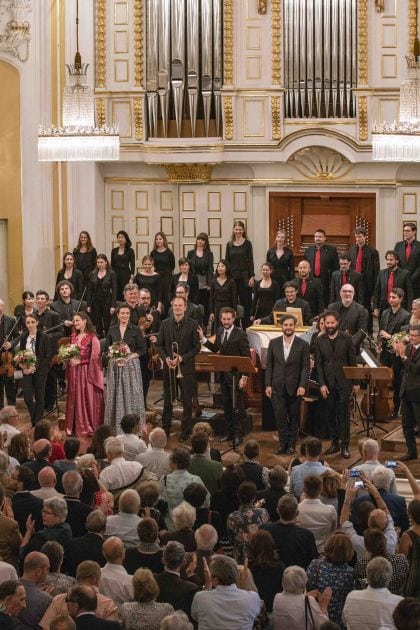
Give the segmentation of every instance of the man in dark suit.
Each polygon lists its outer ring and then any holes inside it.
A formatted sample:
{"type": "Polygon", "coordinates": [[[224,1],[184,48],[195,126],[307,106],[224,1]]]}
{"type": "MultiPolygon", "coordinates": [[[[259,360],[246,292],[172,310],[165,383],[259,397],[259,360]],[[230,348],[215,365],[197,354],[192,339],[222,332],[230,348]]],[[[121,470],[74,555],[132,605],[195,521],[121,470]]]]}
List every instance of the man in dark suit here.
{"type": "MultiPolygon", "coordinates": [[[[250,349],[248,339],[246,333],[240,328],[234,325],[236,314],[235,309],[228,307],[223,307],[219,312],[220,320],[222,325],[217,329],[215,343],[212,343],[204,337],[202,330],[199,329],[201,343],[213,351],[227,356],[250,357],[250,349]]],[[[227,427],[227,438],[232,441],[234,446],[242,441],[241,428],[241,420],[246,416],[244,391],[248,378],[245,374],[237,373],[235,394],[236,402],[236,410],[233,405],[233,378],[232,371],[220,372],[220,377],[221,389],[224,413],[227,427]]]]}
{"type": "Polygon", "coordinates": [[[180,441],[187,441],[192,431],[192,401],[195,389],[195,356],[200,350],[200,345],[197,327],[197,322],[185,316],[187,305],[186,300],[180,296],[172,299],[173,318],[168,318],[162,322],[158,336],[157,349],[164,363],[163,374],[163,386],[164,404],[162,420],[162,426],[169,437],[170,432],[173,403],[176,396],[176,384],[179,382],[181,388],[183,409],[183,415],[181,425],[180,441]],[[180,370],[183,378],[176,378],[180,370]]]}
{"type": "Polygon", "coordinates": [[[72,324],[73,315],[79,311],[86,311],[86,302],[71,298],[74,291],[73,285],[68,280],[62,280],[57,285],[58,299],[52,303],[52,309],[59,315],[61,320],[64,324],[66,336],[70,336],[72,324]]]}
{"type": "Polygon", "coordinates": [[[183,545],[176,541],[169,541],[163,551],[164,573],[155,575],[156,581],[159,587],[159,596],[157,601],[171,604],[175,610],[183,610],[190,618],[191,612],[191,606],[194,595],[200,590],[199,586],[191,582],[180,577],[180,572],[184,562],[185,556],[185,550],[183,545]]]}
{"type": "Polygon", "coordinates": [[[408,326],[411,317],[410,313],[401,307],[404,296],[403,289],[396,288],[390,291],[390,308],[386,309],[382,314],[379,325],[379,338],[382,348],[380,359],[381,364],[393,368],[393,394],[394,412],[390,419],[395,419],[399,417],[400,399],[400,392],[404,365],[400,357],[393,352],[387,347],[387,343],[395,333],[400,332],[404,326],[408,326]]]}
{"type": "Polygon", "coordinates": [[[50,442],[46,439],[41,439],[34,442],[33,447],[34,460],[27,461],[22,465],[32,470],[34,476],[34,480],[33,489],[39,489],[40,485],[38,479],[38,474],[44,467],[51,466],[51,463],[49,461],[52,451],[52,447],[50,442]]]}
{"type": "Polygon", "coordinates": [[[386,269],[380,270],[375,287],[374,298],[374,308],[373,315],[380,318],[380,314],[389,307],[389,297],[391,289],[396,288],[401,288],[404,292],[404,298],[402,306],[405,310],[411,309],[411,304],[413,297],[411,280],[409,270],[403,269],[399,266],[399,256],[394,250],[388,250],[385,255],[386,265],[386,269]]]}
{"type": "MultiPolygon", "coordinates": [[[[300,308],[302,312],[303,325],[311,325],[313,319],[308,302],[298,297],[298,286],[296,281],[288,281],[283,286],[285,297],[276,301],[273,307],[273,311],[287,311],[287,307],[294,308],[300,308]]],[[[268,324],[272,325],[274,322],[274,317],[273,313],[261,319],[255,320],[254,325],[264,324],[268,324]]]]}
{"type": "Polygon", "coordinates": [[[108,620],[95,616],[95,611],[97,607],[97,596],[96,592],[92,586],[77,584],[69,590],[66,600],[68,611],[75,621],[77,630],[121,630],[120,622],[108,620]]]}
{"type": "Polygon", "coordinates": [[[368,325],[368,331],[371,335],[373,331],[372,304],[372,300],[374,293],[377,278],[380,270],[379,259],[379,254],[377,250],[367,244],[367,233],[364,228],[358,227],[354,230],[356,244],[351,247],[349,251],[353,269],[362,274],[364,297],[362,304],[368,311],[369,316],[368,325]]]}
{"type": "MultiPolygon", "coordinates": [[[[203,319],[204,311],[201,306],[194,303],[189,300],[190,288],[188,284],[182,283],[176,284],[175,293],[176,297],[183,297],[186,301],[187,307],[186,311],[185,316],[195,320],[201,325],[203,319]]],[[[173,317],[173,310],[170,306],[168,313],[168,317],[173,317]]]]}
{"type": "Polygon", "coordinates": [[[346,284],[352,285],[355,291],[355,301],[363,305],[364,292],[363,291],[363,281],[361,273],[358,272],[351,268],[351,261],[350,254],[344,253],[339,255],[339,263],[340,269],[332,273],[331,279],[330,302],[335,302],[339,300],[341,287],[346,284]]]}
{"type": "MultiPolygon", "coordinates": [[[[18,325],[15,326],[16,322],[15,318],[4,314],[5,302],[0,298],[0,350],[8,350],[13,353],[11,341],[18,336],[18,325]]],[[[0,409],[4,408],[4,391],[6,392],[7,404],[13,406],[16,404],[16,391],[13,376],[9,377],[6,375],[0,375],[0,409]]]]}
{"type": "Polygon", "coordinates": [[[323,311],[325,307],[323,291],[323,287],[320,279],[312,277],[310,262],[306,260],[301,260],[298,265],[298,276],[296,280],[298,284],[298,297],[306,301],[309,305],[312,316],[315,317],[319,315],[323,311]]]}
{"type": "MultiPolygon", "coordinates": [[[[333,311],[328,311],[325,316],[325,328],[326,334],[318,336],[315,343],[315,364],[317,372],[321,395],[326,402],[327,419],[331,441],[331,445],[325,453],[332,454],[341,451],[341,456],[347,459],[351,456],[348,450],[350,435],[349,403],[352,390],[352,381],[344,377],[343,366],[356,366],[356,354],[351,336],[339,330],[339,321],[337,313],[333,311]]],[[[357,393],[360,385],[353,385],[353,391],[357,393]]]]}
{"type": "Polygon", "coordinates": [[[356,352],[359,352],[360,344],[364,336],[362,330],[366,331],[368,320],[368,314],[366,309],[360,304],[354,301],[354,289],[352,285],[346,284],[341,287],[340,294],[340,300],[336,302],[329,304],[328,310],[337,312],[339,316],[339,330],[347,333],[352,336],[353,342],[356,352]]]}
{"type": "Polygon", "coordinates": [[[420,425],[420,326],[415,326],[410,326],[409,333],[409,344],[407,345],[402,342],[397,342],[394,347],[396,352],[404,362],[404,370],[400,394],[402,401],[402,425],[408,452],[399,459],[405,461],[416,459],[418,455],[415,432],[416,426],[420,425]]]}
{"type": "Polygon", "coordinates": [[[309,344],[295,335],[296,318],[292,315],[283,315],[280,320],[283,335],[270,341],[268,348],[265,377],[265,393],[272,401],[279,437],[279,447],[274,453],[279,454],[294,454],[295,446],[298,435],[300,402],[305,393],[309,376],[309,344]]]}
{"type": "MultiPolygon", "coordinates": [[[[157,336],[161,323],[160,312],[156,309],[151,310],[151,293],[149,289],[144,288],[139,290],[139,299],[140,317],[144,323],[140,328],[145,339],[148,351],[144,354],[140,356],[140,360],[145,407],[147,407],[147,397],[152,373],[148,366],[150,358],[149,353],[152,344],[156,344],[157,336]]],[[[152,346],[155,349],[155,345],[152,346]]],[[[154,354],[157,354],[155,350],[154,354]]]]}
{"type": "Polygon", "coordinates": [[[86,523],[87,533],[80,537],[72,539],[69,544],[68,551],[68,567],[70,575],[76,577],[77,568],[80,563],[85,560],[90,560],[98,563],[100,567],[104,566],[106,561],[103,555],[102,548],[104,541],[103,534],[104,536],[106,525],[106,517],[101,510],[98,509],[91,512],[86,519],[86,523]]]}
{"type": "Polygon", "coordinates": [[[62,478],[62,485],[65,493],[64,498],[67,504],[68,510],[66,521],[71,527],[73,537],[80,537],[87,533],[86,526],[86,521],[89,514],[93,511],[92,507],[82,502],[79,497],[83,487],[83,480],[80,474],[77,470],[70,470],[65,472],[62,478]]]}
{"type": "Polygon", "coordinates": [[[324,296],[324,303],[328,304],[330,293],[330,282],[332,273],[339,268],[338,254],[336,248],[333,246],[326,244],[326,234],[323,229],[319,229],[315,232],[314,239],[314,245],[308,247],[305,251],[304,258],[309,261],[314,277],[318,278],[322,281],[324,296]]]}
{"type": "Polygon", "coordinates": [[[18,524],[21,534],[24,535],[26,531],[26,520],[30,514],[35,523],[35,532],[43,528],[42,513],[43,501],[31,493],[34,488],[34,484],[35,480],[33,471],[26,466],[18,466],[13,471],[11,475],[16,482],[16,491],[12,498],[12,507],[14,518],[18,524]]]}
{"type": "Polygon", "coordinates": [[[399,255],[400,261],[400,265],[403,269],[407,269],[409,272],[413,290],[413,297],[415,298],[420,297],[420,243],[417,239],[417,227],[415,223],[409,222],[404,224],[403,231],[404,240],[396,243],[394,249],[394,251],[399,255]]]}

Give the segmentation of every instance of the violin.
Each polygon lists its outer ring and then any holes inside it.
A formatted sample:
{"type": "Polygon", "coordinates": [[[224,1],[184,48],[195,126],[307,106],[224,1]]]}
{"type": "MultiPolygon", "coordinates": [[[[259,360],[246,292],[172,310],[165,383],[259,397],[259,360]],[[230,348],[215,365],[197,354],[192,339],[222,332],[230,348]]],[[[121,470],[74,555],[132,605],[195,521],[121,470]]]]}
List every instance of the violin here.
{"type": "Polygon", "coordinates": [[[151,341],[150,346],[148,352],[149,358],[148,365],[148,369],[152,371],[153,377],[154,381],[154,372],[163,369],[163,362],[161,358],[156,349],[156,343],[151,341]]]}
{"type": "Polygon", "coordinates": [[[0,376],[10,377],[9,378],[14,376],[13,356],[13,352],[4,348],[4,346],[9,340],[12,334],[18,323],[21,319],[20,315],[16,320],[12,328],[9,333],[4,340],[3,344],[0,349],[0,376]]]}

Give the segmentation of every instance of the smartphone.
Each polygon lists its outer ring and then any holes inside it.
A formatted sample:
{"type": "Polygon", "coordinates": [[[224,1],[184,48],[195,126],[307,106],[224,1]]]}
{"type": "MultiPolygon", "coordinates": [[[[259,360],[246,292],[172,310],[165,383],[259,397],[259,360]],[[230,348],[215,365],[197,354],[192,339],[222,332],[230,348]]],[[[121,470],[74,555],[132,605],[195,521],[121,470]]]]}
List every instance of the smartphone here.
{"type": "Polygon", "coordinates": [[[357,469],[353,469],[349,471],[349,476],[350,478],[359,477],[359,471],[357,469]]]}
{"type": "Polygon", "coordinates": [[[356,481],[354,485],[355,488],[359,489],[364,487],[364,482],[362,481],[356,481]]]}
{"type": "Polygon", "coordinates": [[[389,468],[393,469],[397,467],[397,462],[394,460],[388,460],[385,462],[385,466],[388,468],[389,468]]]}

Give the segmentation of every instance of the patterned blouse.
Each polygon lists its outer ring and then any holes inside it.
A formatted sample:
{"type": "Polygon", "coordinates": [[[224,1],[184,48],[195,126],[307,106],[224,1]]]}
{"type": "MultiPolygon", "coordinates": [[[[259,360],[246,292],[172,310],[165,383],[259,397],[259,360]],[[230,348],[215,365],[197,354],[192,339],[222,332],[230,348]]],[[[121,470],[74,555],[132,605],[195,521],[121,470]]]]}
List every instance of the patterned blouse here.
{"type": "Polygon", "coordinates": [[[255,532],[264,524],[270,522],[269,514],[265,508],[258,508],[250,506],[240,506],[238,510],[228,515],[227,524],[228,533],[234,546],[234,554],[235,558],[239,564],[243,564],[247,555],[247,551],[249,535],[255,532]]]}
{"type": "Polygon", "coordinates": [[[54,585],[54,590],[50,594],[54,597],[60,594],[67,593],[70,588],[76,583],[76,579],[70,576],[60,573],[53,572],[48,574],[45,581],[45,585],[54,585]]]}
{"type": "MultiPolygon", "coordinates": [[[[392,576],[388,587],[392,594],[401,595],[408,572],[409,568],[409,563],[406,557],[402,554],[392,554],[386,557],[390,561],[392,568],[392,576]]],[[[357,561],[355,568],[355,578],[365,579],[367,576],[367,565],[370,559],[367,557],[357,561]]]]}
{"type": "Polygon", "coordinates": [[[131,602],[123,603],[122,608],[122,618],[125,630],[159,630],[161,621],[167,616],[175,613],[173,606],[167,603],[159,603],[152,601],[150,602],[131,602]]]}
{"type": "Polygon", "coordinates": [[[328,608],[328,612],[329,620],[338,624],[341,628],[345,627],[342,622],[342,613],[348,593],[354,589],[354,569],[347,564],[335,565],[325,559],[314,559],[310,564],[307,570],[308,581],[307,584],[307,592],[316,589],[322,592],[327,587],[332,587],[332,596],[328,608]]]}

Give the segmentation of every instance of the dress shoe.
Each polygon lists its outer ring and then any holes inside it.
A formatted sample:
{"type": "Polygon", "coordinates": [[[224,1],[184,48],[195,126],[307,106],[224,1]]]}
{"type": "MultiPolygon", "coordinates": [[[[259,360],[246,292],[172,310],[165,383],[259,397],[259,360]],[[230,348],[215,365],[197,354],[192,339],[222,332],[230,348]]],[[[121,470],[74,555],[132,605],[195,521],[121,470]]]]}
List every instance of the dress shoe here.
{"type": "Polygon", "coordinates": [[[347,447],[343,447],[342,449],[341,447],[341,455],[343,458],[348,459],[350,458],[350,454],[348,449],[347,447]]]}
{"type": "Polygon", "coordinates": [[[292,445],[287,448],[287,455],[291,455],[295,453],[295,447],[292,445]]]}
{"type": "Polygon", "coordinates": [[[418,458],[418,456],[417,452],[407,452],[406,454],[400,457],[400,461],[407,461],[414,460],[418,458]]]}
{"type": "Polygon", "coordinates": [[[240,445],[243,441],[243,440],[242,436],[236,435],[233,439],[231,445],[232,443],[232,447],[235,447],[240,445]]]}
{"type": "Polygon", "coordinates": [[[336,453],[337,453],[341,450],[340,449],[337,443],[332,443],[328,449],[325,452],[326,455],[330,455],[336,453]]]}
{"type": "Polygon", "coordinates": [[[280,447],[274,451],[274,454],[279,455],[285,455],[287,452],[287,448],[285,447],[280,447]]]}
{"type": "Polygon", "coordinates": [[[189,440],[190,434],[191,433],[181,433],[178,439],[179,442],[185,442],[189,440]]]}

